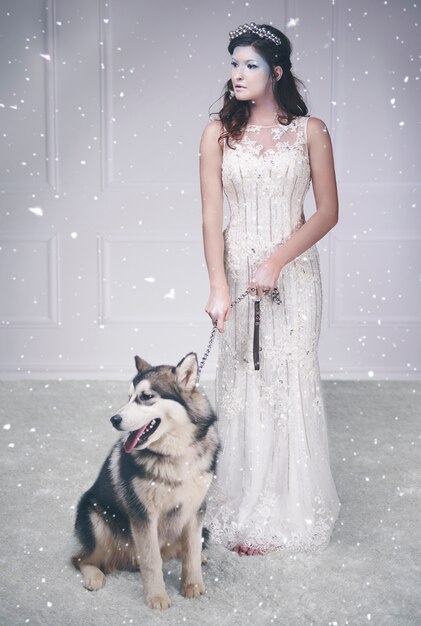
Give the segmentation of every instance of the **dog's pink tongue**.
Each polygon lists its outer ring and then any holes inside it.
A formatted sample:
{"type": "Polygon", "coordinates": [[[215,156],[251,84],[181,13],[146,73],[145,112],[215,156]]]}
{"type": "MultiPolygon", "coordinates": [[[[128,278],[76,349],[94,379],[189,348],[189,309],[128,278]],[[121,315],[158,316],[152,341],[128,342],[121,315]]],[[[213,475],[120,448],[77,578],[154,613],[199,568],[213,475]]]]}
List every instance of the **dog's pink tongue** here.
{"type": "Polygon", "coordinates": [[[126,453],[129,453],[134,449],[145,430],[148,424],[145,425],[145,426],[141,428],[136,431],[131,432],[129,436],[125,442],[124,447],[126,453]]]}

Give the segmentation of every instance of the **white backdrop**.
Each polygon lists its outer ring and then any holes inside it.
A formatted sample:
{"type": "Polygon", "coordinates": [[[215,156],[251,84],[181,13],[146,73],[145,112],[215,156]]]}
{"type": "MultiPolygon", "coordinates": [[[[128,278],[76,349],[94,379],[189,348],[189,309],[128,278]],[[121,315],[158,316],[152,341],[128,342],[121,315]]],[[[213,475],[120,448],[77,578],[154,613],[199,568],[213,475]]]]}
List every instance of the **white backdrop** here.
{"type": "MultiPolygon", "coordinates": [[[[198,154],[201,132],[221,103],[215,103],[229,74],[228,31],[245,22],[270,22],[286,32],[294,46],[293,71],[307,83],[309,111],[326,122],[333,138],[340,199],[340,222],[318,245],[322,263],[324,303],[320,361],[323,378],[420,378],[420,207],[419,36],[420,9],[412,2],[373,0],[295,0],[251,0],[247,3],[155,0],[152,4],[136,0],[1,0],[0,39],[1,87],[0,252],[1,274],[0,378],[130,378],[135,353],[155,363],[176,363],[188,350],[203,353],[211,327],[204,310],[208,289],[201,239],[201,215],[198,154]]],[[[306,202],[307,219],[315,209],[311,189],[306,202]]],[[[212,377],[215,366],[215,350],[203,375],[212,377]]]]}

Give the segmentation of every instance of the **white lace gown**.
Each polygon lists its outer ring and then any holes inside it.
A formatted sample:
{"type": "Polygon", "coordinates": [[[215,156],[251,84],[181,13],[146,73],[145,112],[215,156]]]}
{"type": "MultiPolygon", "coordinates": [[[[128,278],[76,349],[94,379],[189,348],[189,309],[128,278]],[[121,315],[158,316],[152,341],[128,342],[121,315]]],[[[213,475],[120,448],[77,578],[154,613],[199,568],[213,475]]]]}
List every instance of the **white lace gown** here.
{"type": "MultiPolygon", "coordinates": [[[[219,351],[216,382],[216,399],[222,445],[215,478],[209,490],[205,524],[210,529],[212,542],[222,544],[230,549],[237,544],[289,552],[320,551],[327,547],[340,508],[340,504],[330,468],[329,447],[317,352],[322,312],[322,290],[318,251],[315,245],[282,268],[278,284],[282,304],[275,304],[268,295],[261,300],[260,355],[260,370],[254,370],[253,345],[254,304],[248,296],[234,307],[223,334],[219,334],[219,351]]],[[[222,173],[224,190],[230,206],[230,221],[224,232],[225,250],[225,269],[232,299],[236,299],[247,287],[256,267],[305,223],[303,203],[310,184],[310,170],[307,146],[307,117],[299,117],[287,126],[248,126],[235,151],[224,145],[222,173]]]]}

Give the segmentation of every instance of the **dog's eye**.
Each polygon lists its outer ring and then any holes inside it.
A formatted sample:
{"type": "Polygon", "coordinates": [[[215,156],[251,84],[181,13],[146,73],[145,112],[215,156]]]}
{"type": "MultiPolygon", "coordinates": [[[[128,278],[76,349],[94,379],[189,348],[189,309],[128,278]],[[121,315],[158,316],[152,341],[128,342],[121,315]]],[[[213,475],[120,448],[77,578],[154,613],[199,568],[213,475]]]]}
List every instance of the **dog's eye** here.
{"type": "Polygon", "coordinates": [[[153,399],[153,394],[149,394],[145,392],[142,392],[139,397],[142,401],[147,401],[153,399]]]}

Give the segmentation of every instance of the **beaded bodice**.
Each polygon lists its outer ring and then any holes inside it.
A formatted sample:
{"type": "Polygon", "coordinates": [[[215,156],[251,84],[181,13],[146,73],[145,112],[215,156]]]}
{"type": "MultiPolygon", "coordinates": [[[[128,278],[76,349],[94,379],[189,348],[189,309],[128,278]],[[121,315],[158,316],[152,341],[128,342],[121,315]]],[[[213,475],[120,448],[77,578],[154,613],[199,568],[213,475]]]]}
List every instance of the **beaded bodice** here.
{"type": "Polygon", "coordinates": [[[306,130],[308,117],[298,117],[287,125],[264,126],[254,125],[247,126],[240,140],[229,140],[235,149],[230,148],[225,141],[222,168],[222,177],[224,190],[230,209],[230,219],[224,234],[227,244],[227,252],[231,254],[235,251],[236,258],[230,258],[234,269],[238,263],[244,263],[244,257],[254,257],[256,261],[270,254],[276,246],[285,241],[305,222],[303,207],[305,197],[310,185],[310,169],[306,130]]]}

